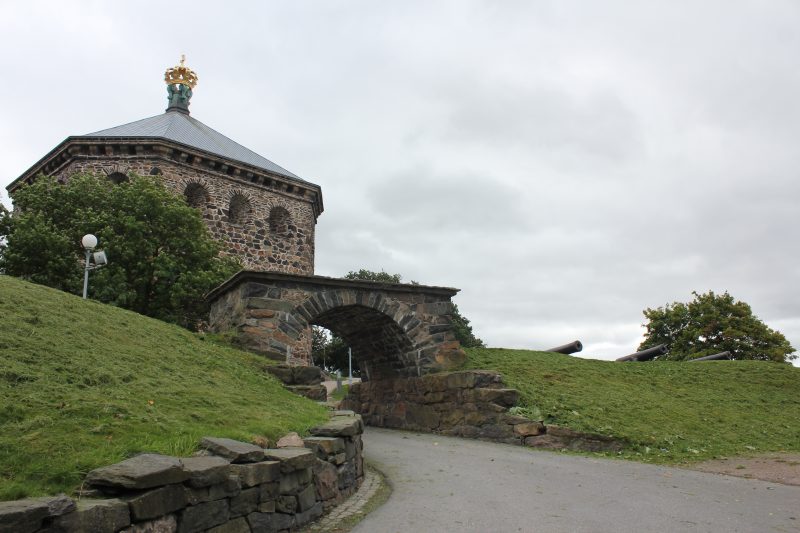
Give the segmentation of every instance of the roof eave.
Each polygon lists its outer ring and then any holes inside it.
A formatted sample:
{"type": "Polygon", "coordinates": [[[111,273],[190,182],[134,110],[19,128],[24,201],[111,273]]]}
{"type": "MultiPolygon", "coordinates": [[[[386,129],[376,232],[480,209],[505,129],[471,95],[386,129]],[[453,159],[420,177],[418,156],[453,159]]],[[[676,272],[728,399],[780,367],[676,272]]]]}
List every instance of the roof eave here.
{"type": "Polygon", "coordinates": [[[100,144],[140,142],[151,144],[161,144],[171,147],[176,147],[190,153],[196,153],[202,157],[221,160],[250,172],[267,175],[272,179],[289,182],[314,191],[316,197],[312,203],[314,208],[315,219],[322,213],[324,208],[322,200],[321,186],[299,178],[282,174],[260,167],[175,141],[165,137],[141,137],[137,136],[127,137],[79,136],[70,136],[63,141],[44,156],[16,179],[6,186],[9,196],[20,186],[31,178],[37,176],[47,164],[58,158],[73,145],[81,143],[100,144]]]}

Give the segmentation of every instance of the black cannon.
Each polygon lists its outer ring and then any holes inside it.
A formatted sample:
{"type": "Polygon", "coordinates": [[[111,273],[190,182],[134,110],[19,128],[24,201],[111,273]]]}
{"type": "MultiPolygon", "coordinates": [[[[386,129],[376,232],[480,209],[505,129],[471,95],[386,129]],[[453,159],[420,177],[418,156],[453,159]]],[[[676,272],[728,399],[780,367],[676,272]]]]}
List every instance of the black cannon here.
{"type": "Polygon", "coordinates": [[[729,351],[725,351],[719,353],[697,358],[688,360],[689,361],[700,361],[721,360],[727,360],[731,359],[731,355],[729,351]]]}
{"type": "Polygon", "coordinates": [[[661,355],[665,355],[668,351],[666,345],[662,344],[650,348],[616,359],[618,362],[641,361],[647,361],[661,355]]]}
{"type": "Polygon", "coordinates": [[[556,347],[545,350],[544,351],[550,352],[554,352],[564,354],[570,354],[582,351],[582,343],[578,340],[577,340],[570,343],[556,347]]]}

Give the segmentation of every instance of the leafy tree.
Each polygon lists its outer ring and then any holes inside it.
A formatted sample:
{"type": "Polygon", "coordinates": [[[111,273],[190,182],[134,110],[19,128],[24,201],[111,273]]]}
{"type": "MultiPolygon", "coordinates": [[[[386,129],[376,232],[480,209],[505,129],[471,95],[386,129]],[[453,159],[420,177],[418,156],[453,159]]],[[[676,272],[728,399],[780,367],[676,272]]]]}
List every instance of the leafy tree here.
{"type": "Polygon", "coordinates": [[[474,335],[470,321],[460,313],[457,305],[453,304],[453,313],[451,317],[454,328],[454,333],[457,339],[463,347],[471,348],[472,347],[485,347],[485,343],[479,338],[474,335]]]}
{"type": "Polygon", "coordinates": [[[693,291],[694,299],[686,304],[677,302],[655,309],[648,308],[643,312],[648,321],[645,341],[639,347],[639,351],[662,343],[668,345],[670,351],[663,359],[685,360],[729,350],[735,360],[763,360],[783,362],[796,359],[795,350],[781,333],[771,329],[753,314],[749,305],[744,302],[736,301],[727,291],[720,295],[710,292],[702,294],[693,291]]]}
{"type": "MultiPolygon", "coordinates": [[[[379,272],[372,271],[365,269],[361,269],[358,271],[349,271],[344,277],[344,279],[355,280],[362,280],[389,283],[401,283],[402,277],[400,274],[390,274],[382,270],[379,272]]],[[[412,281],[412,285],[417,283],[412,281]]]]}
{"type": "Polygon", "coordinates": [[[193,328],[207,311],[203,295],[240,268],[236,260],[219,258],[219,246],[211,237],[198,212],[172,193],[155,177],[131,176],[128,181],[118,184],[97,176],[84,174],[73,176],[63,184],[51,177],[39,176],[34,183],[18,190],[14,195],[15,211],[0,213],[0,271],[69,292],[81,293],[83,277],[83,251],[79,241],[84,234],[93,233],[99,238],[99,246],[109,256],[109,265],[91,273],[90,295],[95,299],[167,321],[193,328]]]}
{"type": "MultiPolygon", "coordinates": [[[[315,366],[331,371],[341,371],[343,375],[347,374],[349,367],[349,360],[348,347],[344,340],[337,336],[329,333],[326,329],[316,326],[312,326],[312,358],[315,366]]],[[[352,370],[354,376],[360,376],[360,368],[356,359],[352,359],[352,370]]]]}
{"type": "MultiPolygon", "coordinates": [[[[326,365],[327,369],[347,371],[348,366],[347,344],[335,334],[328,335],[327,330],[314,326],[312,341],[312,356],[315,365],[320,366],[326,365]]],[[[451,317],[454,328],[454,334],[463,347],[484,347],[485,345],[482,340],[474,335],[469,320],[461,314],[457,306],[453,303],[453,313],[451,317]]],[[[374,281],[389,283],[402,283],[402,274],[390,274],[382,270],[377,272],[366,269],[361,269],[357,271],[349,271],[343,279],[374,281]]],[[[355,360],[352,362],[355,376],[357,365],[355,360]]],[[[411,284],[418,284],[418,282],[411,280],[411,284]]]]}

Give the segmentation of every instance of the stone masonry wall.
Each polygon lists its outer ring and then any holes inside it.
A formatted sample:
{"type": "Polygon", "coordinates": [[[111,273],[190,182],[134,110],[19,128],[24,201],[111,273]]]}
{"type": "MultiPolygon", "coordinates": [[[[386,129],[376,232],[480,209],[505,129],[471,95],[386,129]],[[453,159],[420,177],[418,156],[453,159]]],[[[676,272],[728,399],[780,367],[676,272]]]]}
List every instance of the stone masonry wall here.
{"type": "Polygon", "coordinates": [[[579,451],[618,451],[623,447],[620,441],[601,435],[581,433],[570,429],[544,423],[508,413],[518,400],[518,391],[504,387],[501,375],[493,371],[472,370],[466,371],[430,374],[414,378],[401,378],[355,383],[350,387],[349,393],[342,403],[342,407],[361,413],[367,425],[436,433],[451,436],[474,438],[547,449],[569,449],[579,451]]]}
{"type": "Polygon", "coordinates": [[[328,509],[355,492],[363,480],[362,436],[363,428],[361,417],[350,412],[336,412],[329,422],[311,430],[313,436],[302,440],[304,446],[269,449],[228,439],[204,438],[201,444],[205,454],[188,458],[178,458],[153,454],[143,454],[114,465],[94,470],[88,474],[83,497],[77,502],[64,495],[0,503],[0,533],[196,533],[272,533],[293,531],[318,518],[328,509]]]}
{"type": "Polygon", "coordinates": [[[315,227],[316,220],[311,200],[300,194],[280,193],[226,174],[221,164],[216,171],[190,164],[194,156],[188,156],[186,164],[144,157],[104,155],[106,156],[74,159],[58,171],[57,177],[62,180],[78,172],[123,176],[131,172],[141,175],[159,174],[166,185],[177,194],[185,196],[190,205],[199,209],[213,237],[223,243],[223,253],[241,259],[246,269],[302,274],[314,274],[315,227]]]}
{"type": "Polygon", "coordinates": [[[450,300],[456,289],[415,285],[389,284],[312,276],[295,276],[258,272],[241,272],[210,294],[210,327],[215,331],[234,331],[242,346],[277,360],[286,360],[289,353],[295,362],[309,364],[311,353],[311,324],[327,327],[346,341],[368,379],[399,375],[419,375],[433,369],[440,370],[463,360],[464,354],[454,336],[451,315],[453,306],[450,300]]]}

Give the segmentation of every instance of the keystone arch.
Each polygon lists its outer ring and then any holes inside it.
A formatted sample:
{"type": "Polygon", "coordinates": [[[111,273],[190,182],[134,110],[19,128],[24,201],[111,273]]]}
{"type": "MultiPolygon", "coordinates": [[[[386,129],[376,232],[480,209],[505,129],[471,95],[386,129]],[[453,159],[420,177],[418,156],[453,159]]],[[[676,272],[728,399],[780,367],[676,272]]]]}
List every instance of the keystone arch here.
{"type": "Polygon", "coordinates": [[[311,325],[320,325],[342,337],[351,348],[367,379],[378,379],[419,376],[435,371],[449,368],[463,360],[464,354],[454,336],[451,318],[453,307],[451,299],[459,290],[450,288],[341,279],[333,278],[244,271],[239,273],[209,294],[211,306],[210,325],[214,331],[233,331],[245,347],[274,359],[295,364],[311,364],[311,325]]]}

